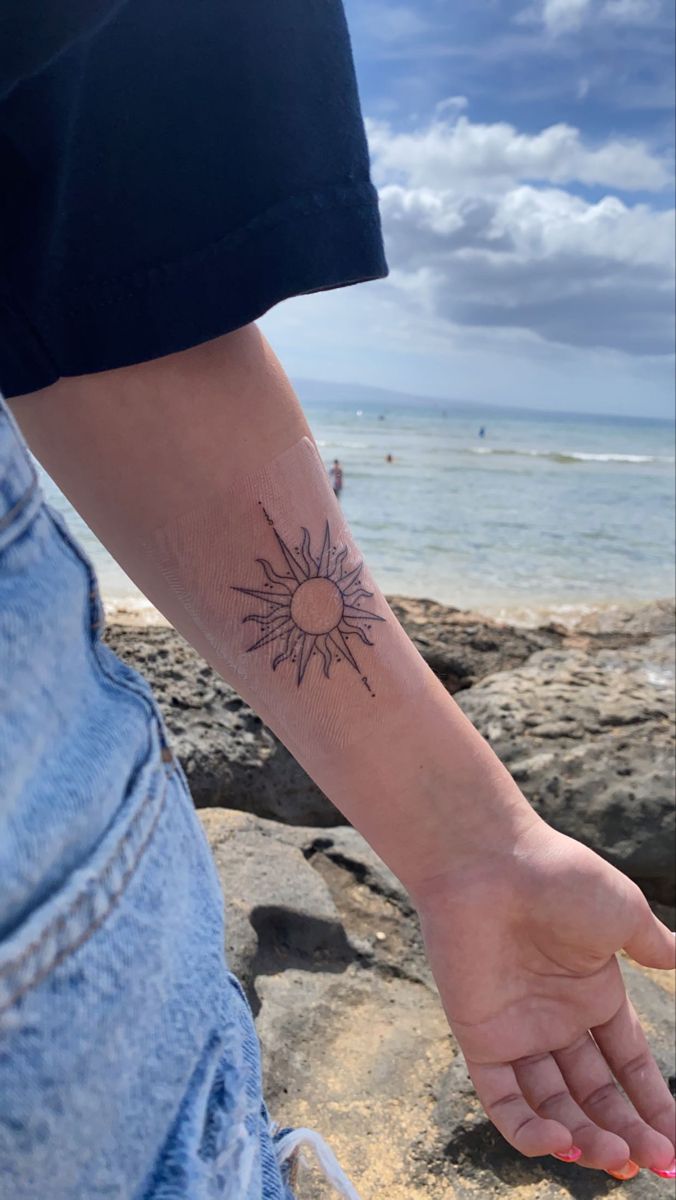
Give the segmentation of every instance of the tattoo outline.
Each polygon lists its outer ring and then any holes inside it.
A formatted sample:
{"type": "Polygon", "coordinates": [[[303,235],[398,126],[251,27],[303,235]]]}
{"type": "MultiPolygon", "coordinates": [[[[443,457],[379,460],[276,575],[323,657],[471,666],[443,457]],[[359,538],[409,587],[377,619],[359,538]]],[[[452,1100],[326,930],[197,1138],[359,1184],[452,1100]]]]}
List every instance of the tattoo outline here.
{"type": "Polygon", "coordinates": [[[251,612],[242,619],[243,624],[253,622],[259,626],[260,636],[247,650],[248,654],[279,641],[279,651],[272,660],[272,670],[288,659],[296,665],[296,681],[299,688],[303,682],[310,660],[316,653],[322,660],[324,677],[330,680],[333,663],[343,660],[354,669],[371,696],[376,697],[367,677],[362,671],[348,643],[348,638],[356,636],[367,646],[375,645],[368,636],[372,622],[384,622],[385,618],[360,606],[360,602],[375,595],[362,586],[363,559],[354,566],[346,566],[348,547],[332,545],[329,520],[326,521],[320,553],[313,550],[309,529],[302,527],[301,543],[292,550],[277,531],[273,520],[259,501],[266,522],[271,527],[284,560],[287,573],[278,572],[267,559],[257,558],[266,580],[262,588],[233,586],[233,590],[263,602],[267,606],[264,612],[251,612]]]}

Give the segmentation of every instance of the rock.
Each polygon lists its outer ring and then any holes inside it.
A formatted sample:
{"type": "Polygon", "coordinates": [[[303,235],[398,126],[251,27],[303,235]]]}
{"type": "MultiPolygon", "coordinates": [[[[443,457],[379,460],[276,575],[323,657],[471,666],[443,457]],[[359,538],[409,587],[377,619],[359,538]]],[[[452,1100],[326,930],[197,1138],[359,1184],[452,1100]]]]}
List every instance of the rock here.
{"type": "Polygon", "coordinates": [[[199,812],[225,892],[228,957],[232,968],[243,982],[255,1012],[259,1006],[254,980],[282,969],[300,963],[305,970],[343,969],[350,963],[370,964],[376,960],[382,973],[401,974],[404,970],[431,983],[431,976],[422,952],[422,941],[414,911],[405,890],[356,830],[340,827],[324,830],[294,827],[235,811],[208,809],[199,812]],[[346,937],[343,917],[349,913],[351,937],[346,937]],[[401,916],[411,921],[402,941],[401,916]]]}
{"type": "Polygon", "coordinates": [[[356,958],[356,952],[346,941],[344,929],[327,885],[319,872],[313,869],[302,852],[303,844],[311,845],[315,830],[302,830],[295,839],[288,827],[242,813],[207,809],[203,814],[203,823],[224,888],[226,903],[227,952],[231,968],[240,978],[255,1008],[257,1004],[253,987],[256,977],[290,967],[296,960],[318,969],[321,963],[348,962],[356,958]]]}
{"type": "MultiPolygon", "coordinates": [[[[335,827],[345,819],[244,701],[238,696],[170,626],[140,626],[110,623],[105,633],[106,641],[117,654],[145,676],[155,692],[197,807],[221,805],[295,824],[335,827]]],[[[536,650],[561,640],[559,635],[515,628],[425,600],[393,598],[392,607],[423,655],[451,692],[466,687],[491,672],[521,664],[536,650]]]]}
{"type": "Polygon", "coordinates": [[[344,818],[255,713],[171,627],[131,628],[112,625],[106,630],[106,640],[113,650],[145,676],[155,693],[172,738],[172,743],[186,773],[196,807],[221,805],[292,823],[322,826],[339,824],[344,818]]]}
{"type": "Polygon", "coordinates": [[[411,599],[395,596],[388,599],[395,614],[427,663],[451,693],[468,688],[486,675],[520,666],[536,651],[561,643],[564,632],[556,628],[536,629],[520,628],[473,613],[466,612],[425,599],[411,599]]]}
{"type": "MultiPolygon", "coordinates": [[[[341,976],[307,975],[295,970],[261,981],[262,1008],[257,1026],[262,1043],[266,1101],[278,1120],[315,1129],[326,1138],[363,1200],[435,1200],[450,1195],[429,1176],[427,1165],[435,1149],[430,1133],[434,1111],[434,1082],[455,1053],[441,1006],[430,990],[405,980],[376,978],[351,966],[341,976]]],[[[306,1200],[334,1200],[335,1195],[316,1170],[299,1174],[298,1194],[306,1200]]],[[[311,1151],[304,1154],[312,1166],[311,1151]]]]}
{"type": "MultiPolygon", "coordinates": [[[[673,759],[671,748],[673,661],[673,602],[609,607],[579,618],[574,625],[521,629],[424,600],[393,599],[393,607],[421,651],[510,768],[528,797],[551,823],[586,842],[636,879],[650,898],[673,906],[676,899],[673,845],[673,759]]],[[[256,715],[172,629],[111,627],[106,634],[111,647],[145,674],[155,690],[197,806],[221,805],[297,826],[332,827],[346,821],[256,715]]]]}
{"type": "MultiPolygon", "coordinates": [[[[496,1200],[593,1200],[616,1189],[609,1177],[549,1160],[524,1160],[506,1144],[483,1115],[443,1013],[425,957],[416,916],[401,885],[354,829],[301,829],[218,808],[199,813],[222,879],[229,923],[231,952],[242,966],[254,1002],[262,1048],[266,1099],[274,1119],[284,1125],[313,1127],[325,1136],[364,1200],[474,1200],[478,1196],[496,1200]]],[[[673,1040],[673,977],[663,972],[642,970],[625,961],[623,967],[630,992],[664,1073],[672,1072],[668,1052],[673,1040]]],[[[334,1200],[335,1194],[313,1165],[313,1153],[307,1149],[297,1188],[304,1200],[334,1200]]],[[[639,1185],[641,1200],[656,1200],[664,1194],[663,1182],[644,1172],[639,1185]]]]}
{"type": "MultiPolygon", "coordinates": [[[[162,626],[133,627],[111,623],[104,636],[113,650],[148,679],[158,700],[197,807],[220,805],[299,825],[334,826],[345,819],[254,712],[171,627],[162,626]]],[[[561,639],[557,634],[518,629],[425,600],[394,598],[392,607],[423,655],[451,692],[468,686],[490,672],[521,664],[536,650],[561,639]]]]}
{"type": "Polygon", "coordinates": [[[574,618],[567,626],[552,626],[566,637],[585,638],[588,644],[593,644],[600,648],[623,648],[637,646],[653,639],[674,635],[675,608],[673,599],[661,599],[653,601],[599,606],[574,618]]]}
{"type": "Polygon", "coordinates": [[[643,649],[599,650],[593,656],[581,650],[561,649],[538,652],[524,666],[488,677],[459,697],[463,709],[489,741],[538,811],[556,828],[590,845],[642,886],[650,898],[672,906],[676,901],[674,858],[673,751],[673,709],[669,679],[673,666],[673,636],[652,639],[643,649]]]}
{"type": "MultiPolygon", "coordinates": [[[[593,1200],[615,1189],[607,1174],[582,1170],[550,1159],[525,1160],[504,1141],[484,1115],[435,994],[405,980],[366,978],[352,966],[339,976],[308,975],[295,969],[261,981],[262,1008],[257,1023],[262,1046],[266,1099],[275,1118],[288,1125],[302,1125],[318,1130],[327,1140],[363,1200],[474,1200],[477,1196],[491,1200],[593,1200]]],[[[652,1044],[666,1049],[673,1038],[670,1009],[673,1001],[660,984],[631,969],[627,971],[632,998],[646,1024],[652,1014],[652,1044]]],[[[298,1184],[303,1200],[333,1200],[334,1194],[322,1179],[309,1149],[298,1184]]],[[[657,1200],[665,1194],[662,1181],[644,1171],[639,1184],[641,1200],[657,1200]]],[[[667,1054],[662,1053],[662,1070],[668,1070],[667,1054]]]]}

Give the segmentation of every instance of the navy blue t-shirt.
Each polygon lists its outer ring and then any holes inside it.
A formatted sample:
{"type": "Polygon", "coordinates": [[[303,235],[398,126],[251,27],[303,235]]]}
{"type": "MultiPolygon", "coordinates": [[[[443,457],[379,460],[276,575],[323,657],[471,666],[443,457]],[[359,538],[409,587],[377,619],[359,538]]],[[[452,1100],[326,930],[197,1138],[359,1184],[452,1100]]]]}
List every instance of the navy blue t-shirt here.
{"type": "Polygon", "coordinates": [[[111,369],[181,350],[249,323],[283,298],[385,276],[387,271],[347,28],[341,0],[76,0],[50,5],[41,0],[6,0],[0,7],[0,390],[8,397],[45,387],[60,377],[111,369]]]}

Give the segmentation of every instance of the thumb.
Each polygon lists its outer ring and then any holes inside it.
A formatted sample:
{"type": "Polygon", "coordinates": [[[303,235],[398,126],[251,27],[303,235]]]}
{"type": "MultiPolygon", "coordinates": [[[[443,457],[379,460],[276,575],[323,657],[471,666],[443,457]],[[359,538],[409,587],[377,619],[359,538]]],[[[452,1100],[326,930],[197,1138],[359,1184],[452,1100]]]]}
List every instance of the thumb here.
{"type": "Polygon", "coordinates": [[[660,969],[676,969],[676,936],[652,912],[645,898],[641,894],[641,903],[637,921],[631,936],[625,943],[623,948],[632,959],[643,966],[660,969]]]}

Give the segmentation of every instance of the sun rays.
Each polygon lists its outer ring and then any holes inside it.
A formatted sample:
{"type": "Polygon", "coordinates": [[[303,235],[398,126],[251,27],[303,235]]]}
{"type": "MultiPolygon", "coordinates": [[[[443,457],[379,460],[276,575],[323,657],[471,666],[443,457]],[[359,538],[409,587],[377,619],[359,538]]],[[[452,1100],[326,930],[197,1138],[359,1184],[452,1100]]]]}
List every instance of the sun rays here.
{"type": "Polygon", "coordinates": [[[360,606],[360,602],[374,595],[361,584],[362,560],[355,566],[348,565],[348,548],[332,546],[329,522],[326,522],[322,545],[318,555],[313,552],[309,530],[303,526],[301,543],[292,551],[276,530],[266,513],[284,562],[280,574],[267,559],[257,558],[266,580],[262,588],[235,587],[234,590],[259,600],[266,605],[265,611],[248,614],[242,621],[258,624],[260,636],[247,650],[253,652],[270,645],[277,651],[272,660],[273,671],[288,659],[294,664],[297,685],[302,683],[313,654],[321,659],[324,677],[330,678],[332,663],[344,660],[359,674],[363,683],[372,691],[347,641],[354,636],[367,646],[374,645],[368,636],[372,622],[382,622],[384,618],[360,606]]]}

